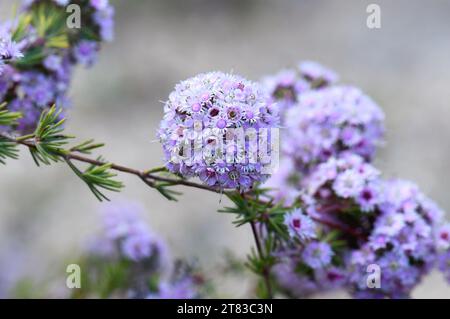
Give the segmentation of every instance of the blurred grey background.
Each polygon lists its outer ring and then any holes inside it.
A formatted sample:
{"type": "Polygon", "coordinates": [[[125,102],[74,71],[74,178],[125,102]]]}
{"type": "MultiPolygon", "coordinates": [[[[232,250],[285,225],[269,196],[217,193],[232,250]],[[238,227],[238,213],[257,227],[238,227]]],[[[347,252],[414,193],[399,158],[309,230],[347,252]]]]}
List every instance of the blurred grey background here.
{"type": "MultiPolygon", "coordinates": [[[[301,59],[312,59],[329,66],[340,74],[343,82],[357,85],[379,102],[387,116],[387,143],[377,160],[385,175],[413,179],[446,210],[450,211],[450,198],[448,194],[450,142],[450,89],[450,0],[371,0],[312,0],[308,1],[252,0],[213,1],[209,0],[135,1],[117,1],[117,34],[114,42],[105,46],[98,63],[92,70],[77,70],[71,94],[74,102],[67,130],[76,134],[81,139],[91,138],[108,143],[103,153],[109,160],[142,169],[161,165],[161,149],[155,138],[155,132],[162,113],[162,102],[177,82],[198,73],[213,70],[233,71],[254,80],[283,68],[293,66],[301,59]],[[370,2],[381,5],[382,29],[372,30],[366,27],[366,7],[370,2]]],[[[0,168],[0,277],[11,280],[24,274],[38,278],[54,273],[64,274],[65,268],[82,248],[87,239],[98,227],[98,209],[100,205],[85,186],[63,164],[48,168],[36,168],[29,154],[22,152],[20,161],[9,161],[8,166],[0,168]]],[[[244,259],[252,244],[249,228],[235,229],[229,216],[219,215],[216,210],[227,203],[218,196],[195,190],[183,189],[184,194],[179,203],[171,203],[133,177],[120,175],[127,187],[121,195],[111,195],[112,199],[125,198],[142,202],[148,210],[148,219],[154,230],[167,239],[176,256],[195,256],[213,278],[221,278],[222,253],[228,248],[244,259]]],[[[414,297],[450,298],[450,291],[440,274],[434,273],[414,293],[414,297]]],[[[225,297],[249,296],[250,282],[220,280],[219,289],[225,297]]],[[[1,0],[0,18],[10,17],[13,0],[1,0]]],[[[324,296],[345,297],[345,293],[324,296]]]]}

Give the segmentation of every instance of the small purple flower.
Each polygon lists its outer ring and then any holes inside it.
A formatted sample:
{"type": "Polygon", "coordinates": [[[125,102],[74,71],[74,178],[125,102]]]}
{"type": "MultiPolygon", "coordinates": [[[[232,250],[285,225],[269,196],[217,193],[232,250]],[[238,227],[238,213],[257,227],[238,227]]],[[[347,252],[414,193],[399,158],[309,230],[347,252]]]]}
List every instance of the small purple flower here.
{"type": "Polygon", "coordinates": [[[6,31],[0,30],[0,75],[2,75],[5,63],[19,59],[23,57],[23,55],[20,49],[18,44],[11,40],[11,37],[6,31]]]}
{"type": "Polygon", "coordinates": [[[123,240],[121,244],[121,250],[123,255],[129,259],[137,262],[150,257],[153,253],[154,238],[147,232],[142,232],[130,235],[123,240]]]}
{"type": "Polygon", "coordinates": [[[364,181],[360,174],[359,174],[354,170],[347,170],[342,173],[338,175],[333,185],[333,189],[339,197],[346,198],[355,197],[359,195],[363,191],[364,187],[364,181]]]}
{"type": "Polygon", "coordinates": [[[92,41],[82,40],[73,50],[73,54],[78,63],[86,67],[90,67],[91,66],[96,62],[98,50],[99,49],[98,44],[97,42],[92,41]]]}
{"type": "Polygon", "coordinates": [[[383,257],[378,260],[378,263],[381,268],[383,276],[390,277],[398,276],[402,274],[409,265],[409,262],[407,257],[402,251],[398,250],[394,250],[394,251],[386,253],[383,257]]]}
{"type": "Polygon", "coordinates": [[[302,242],[311,239],[316,238],[316,225],[312,219],[308,216],[304,214],[301,209],[296,209],[291,212],[286,214],[284,218],[284,224],[288,227],[289,235],[293,238],[299,238],[302,242]]]}
{"type": "Polygon", "coordinates": [[[374,210],[376,206],[379,202],[380,194],[380,190],[377,183],[371,183],[363,188],[359,195],[357,199],[357,202],[360,206],[362,211],[365,212],[369,212],[374,210]]]}
{"type": "Polygon", "coordinates": [[[62,66],[63,60],[62,56],[56,55],[49,55],[49,56],[45,58],[43,63],[46,68],[51,71],[56,71],[60,70],[62,66]]]}
{"type": "Polygon", "coordinates": [[[8,61],[9,60],[14,60],[19,59],[23,57],[23,54],[20,49],[18,44],[10,39],[11,38],[2,38],[0,33],[0,60],[8,61]]]}
{"type": "Polygon", "coordinates": [[[316,270],[315,274],[316,280],[320,285],[322,289],[328,291],[336,289],[341,288],[347,283],[347,277],[348,275],[345,269],[339,268],[333,266],[328,268],[320,269],[316,270]]]}
{"type": "Polygon", "coordinates": [[[125,238],[133,234],[143,232],[146,228],[140,217],[143,213],[143,207],[136,203],[125,201],[121,201],[117,202],[104,204],[102,212],[103,216],[104,231],[108,238],[115,240],[125,238]]]}
{"type": "Polygon", "coordinates": [[[449,282],[450,284],[450,250],[449,250],[444,253],[440,254],[438,258],[438,265],[439,269],[444,275],[448,283],[449,282]]]}
{"type": "Polygon", "coordinates": [[[445,250],[450,249],[450,224],[446,224],[439,228],[436,235],[436,244],[437,248],[441,250],[445,250]]]}
{"type": "Polygon", "coordinates": [[[375,224],[375,228],[374,233],[379,234],[390,236],[394,236],[398,234],[405,226],[404,216],[401,214],[393,212],[386,212],[378,218],[375,224]]]}
{"type": "Polygon", "coordinates": [[[157,293],[153,293],[148,296],[147,299],[194,299],[198,294],[195,288],[195,285],[192,279],[188,277],[174,283],[166,282],[160,282],[157,293]]]}
{"type": "Polygon", "coordinates": [[[91,6],[95,8],[97,10],[102,10],[106,9],[109,5],[109,0],[90,0],[90,2],[91,6]]]}
{"type": "Polygon", "coordinates": [[[115,12],[114,7],[109,5],[99,4],[100,9],[93,14],[93,21],[96,23],[100,30],[99,29],[101,40],[109,42],[114,39],[114,18],[115,12]]]}
{"type": "Polygon", "coordinates": [[[291,259],[285,259],[273,267],[273,272],[278,284],[285,290],[289,291],[291,295],[292,294],[297,297],[302,297],[307,296],[313,293],[320,291],[318,283],[308,277],[301,274],[296,271],[296,263],[291,259]]]}
{"type": "Polygon", "coordinates": [[[334,254],[329,244],[322,242],[310,242],[305,246],[304,250],[301,255],[303,262],[313,269],[317,269],[322,268],[328,266],[331,262],[332,257],[334,254]]]}

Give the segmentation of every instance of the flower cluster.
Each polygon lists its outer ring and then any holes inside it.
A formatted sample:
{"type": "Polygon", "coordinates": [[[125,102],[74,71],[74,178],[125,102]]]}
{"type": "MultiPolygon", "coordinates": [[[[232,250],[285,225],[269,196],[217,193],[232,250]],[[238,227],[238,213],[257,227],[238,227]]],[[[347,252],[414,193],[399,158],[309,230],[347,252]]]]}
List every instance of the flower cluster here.
{"type": "Polygon", "coordinates": [[[430,271],[435,264],[437,256],[435,233],[442,221],[443,213],[436,204],[420,192],[417,186],[413,183],[401,180],[384,181],[381,199],[374,214],[372,228],[367,241],[357,250],[351,252],[348,259],[349,280],[353,287],[355,296],[372,298],[385,297],[403,298],[409,296],[411,291],[420,281],[422,277],[430,271]],[[381,279],[379,289],[368,289],[367,285],[368,277],[367,270],[370,265],[377,265],[381,272],[381,279]]]}
{"type": "Polygon", "coordinates": [[[303,69],[309,76],[298,76],[302,72],[284,71],[277,77],[271,79],[266,86],[274,99],[281,101],[281,116],[285,129],[281,146],[284,156],[280,168],[263,186],[271,189],[268,193],[271,199],[294,210],[285,215],[284,223],[291,239],[273,252],[280,262],[272,269],[281,288],[289,295],[298,297],[338,288],[345,289],[358,298],[407,298],[412,290],[433,267],[437,266],[450,278],[450,226],[443,225],[443,213],[437,205],[423,194],[415,184],[401,180],[384,180],[379,171],[371,164],[377,147],[382,141],[384,133],[384,114],[374,102],[357,88],[335,84],[337,75],[316,64],[307,64],[303,69]],[[371,279],[369,269],[374,266],[381,271],[381,278],[374,289],[367,284],[371,279]]]}
{"type": "Polygon", "coordinates": [[[373,210],[379,199],[380,185],[380,172],[371,165],[367,163],[359,156],[352,153],[345,153],[338,158],[333,157],[324,163],[320,164],[307,176],[302,180],[301,187],[305,190],[306,194],[312,197],[319,203],[332,201],[335,205],[337,201],[351,201],[358,205],[363,212],[368,212],[373,210]]]}
{"type": "Polygon", "coordinates": [[[258,84],[249,81],[239,76],[217,72],[212,72],[195,76],[178,84],[170,95],[164,107],[164,118],[160,126],[158,134],[162,143],[167,167],[172,172],[187,177],[199,177],[205,184],[222,189],[248,189],[256,182],[264,180],[267,176],[264,172],[265,163],[260,155],[265,150],[270,158],[270,129],[276,127],[278,120],[277,108],[268,101],[268,97],[258,84]]]}
{"type": "Polygon", "coordinates": [[[89,269],[91,278],[100,278],[107,275],[107,268],[114,265],[122,270],[126,275],[121,287],[116,287],[121,290],[108,292],[109,297],[115,294],[125,294],[126,297],[135,298],[189,299],[198,297],[198,288],[199,278],[192,275],[188,269],[182,269],[182,265],[173,263],[166,244],[161,238],[151,231],[142,218],[143,207],[134,203],[121,201],[105,206],[103,212],[103,231],[89,243],[88,255],[89,269]],[[152,282],[149,287],[147,282],[152,282]]]}
{"type": "Polygon", "coordinates": [[[296,244],[277,252],[282,261],[274,270],[280,282],[291,294],[302,295],[337,288],[345,288],[359,298],[378,298],[382,297],[399,298],[408,297],[411,291],[435,265],[439,257],[441,270],[448,273],[448,249],[450,245],[450,226],[442,226],[443,213],[439,207],[421,192],[415,184],[401,180],[383,180],[377,170],[357,155],[348,153],[338,158],[332,158],[317,167],[301,184],[304,192],[301,196],[308,213],[300,217],[297,210],[285,216],[285,223],[291,235],[295,232],[295,237],[302,239],[300,245],[296,244]],[[368,287],[369,265],[377,265],[381,273],[380,285],[377,290],[368,287]],[[320,238],[318,228],[324,233],[331,234],[336,228],[343,233],[339,236],[339,245],[335,246],[336,242],[327,243],[327,237],[320,238]],[[312,219],[319,221],[315,225],[316,233],[312,232],[311,224],[312,219]],[[439,250],[445,253],[438,257],[439,250]]]}
{"type": "Polygon", "coordinates": [[[7,101],[9,110],[21,112],[22,117],[16,130],[21,133],[26,133],[33,130],[40,115],[43,110],[55,104],[60,108],[66,108],[70,106],[68,92],[74,66],[78,64],[88,67],[95,62],[101,41],[110,41],[113,36],[113,23],[114,11],[108,1],[88,0],[73,1],[72,3],[79,4],[82,9],[83,25],[81,29],[68,29],[65,21],[67,13],[61,6],[67,5],[69,1],[29,0],[24,2],[22,14],[23,19],[6,23],[0,28],[0,38],[5,39],[0,42],[0,53],[3,59],[11,60],[3,69],[0,78],[0,101],[7,101]]]}

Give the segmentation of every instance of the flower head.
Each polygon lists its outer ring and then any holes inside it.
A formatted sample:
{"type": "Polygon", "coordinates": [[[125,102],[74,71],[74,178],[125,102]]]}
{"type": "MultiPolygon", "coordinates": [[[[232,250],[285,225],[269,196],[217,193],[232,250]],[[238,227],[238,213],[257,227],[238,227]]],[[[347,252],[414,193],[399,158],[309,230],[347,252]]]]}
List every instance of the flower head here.
{"type": "Polygon", "coordinates": [[[301,255],[304,263],[305,263],[310,267],[314,269],[322,268],[328,266],[331,262],[332,257],[334,253],[333,252],[329,244],[322,242],[318,242],[314,241],[309,243],[305,246],[304,250],[301,255]]]}
{"type": "Polygon", "coordinates": [[[295,210],[285,215],[284,222],[288,229],[289,233],[292,238],[298,238],[303,241],[314,238],[316,238],[316,226],[313,220],[308,216],[304,214],[301,209],[295,209],[295,210]]]}
{"type": "Polygon", "coordinates": [[[92,66],[95,62],[97,58],[98,47],[98,43],[93,41],[89,41],[83,40],[74,48],[73,52],[74,56],[77,61],[77,62],[86,67],[88,67],[92,66]]]}
{"type": "Polygon", "coordinates": [[[450,283],[450,250],[440,254],[439,256],[438,263],[439,270],[444,274],[446,280],[450,283]]]}
{"type": "Polygon", "coordinates": [[[438,229],[436,236],[436,245],[439,250],[445,250],[450,249],[450,224],[445,224],[438,229]]]}
{"type": "Polygon", "coordinates": [[[164,118],[160,125],[158,134],[162,143],[168,169],[175,173],[188,177],[196,176],[210,186],[221,188],[231,188],[248,189],[256,182],[265,180],[268,175],[264,173],[264,159],[259,156],[257,147],[261,148],[266,147],[270,159],[270,141],[262,140],[263,132],[269,132],[268,139],[270,140],[270,129],[276,126],[278,119],[276,108],[268,101],[268,97],[258,85],[239,76],[216,72],[210,72],[196,76],[178,84],[170,95],[164,107],[164,118]]]}

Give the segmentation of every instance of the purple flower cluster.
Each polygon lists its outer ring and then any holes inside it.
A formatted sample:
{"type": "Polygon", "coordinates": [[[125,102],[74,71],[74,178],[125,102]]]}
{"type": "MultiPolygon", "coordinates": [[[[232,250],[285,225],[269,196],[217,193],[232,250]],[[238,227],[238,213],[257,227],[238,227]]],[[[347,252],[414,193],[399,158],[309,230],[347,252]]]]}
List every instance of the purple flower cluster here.
{"type": "Polygon", "coordinates": [[[375,298],[381,297],[402,298],[408,297],[411,291],[420,281],[435,265],[437,258],[437,252],[435,238],[435,232],[442,223],[443,213],[438,206],[422,193],[414,183],[401,180],[384,181],[380,198],[372,217],[372,221],[368,238],[358,249],[351,252],[348,261],[349,281],[353,286],[355,296],[375,298]],[[367,269],[370,264],[379,266],[381,273],[380,289],[368,289],[367,284],[367,269]]]}
{"type": "Polygon", "coordinates": [[[103,210],[103,227],[102,234],[94,242],[91,248],[92,253],[103,255],[121,256],[133,262],[144,262],[155,258],[157,259],[158,269],[168,268],[170,264],[169,254],[165,242],[152,232],[142,218],[144,209],[139,204],[128,202],[118,202],[113,204],[106,204],[103,210]]]}
{"type": "Polygon", "coordinates": [[[266,87],[274,100],[278,101],[281,107],[280,113],[285,129],[281,146],[284,157],[279,168],[263,186],[272,189],[268,194],[274,201],[295,209],[285,215],[285,223],[291,240],[274,251],[280,262],[273,269],[276,278],[286,293],[293,296],[303,296],[336,288],[345,289],[358,298],[407,298],[412,290],[433,267],[438,266],[450,282],[450,225],[443,225],[443,213],[439,207],[422,193],[415,184],[401,180],[384,180],[378,170],[371,164],[377,147],[382,141],[384,133],[384,115],[380,108],[357,88],[335,84],[337,80],[336,74],[317,64],[308,62],[303,64],[297,71],[285,71],[265,81],[266,87]],[[374,288],[369,285],[371,269],[380,269],[380,286],[374,288]]]}
{"type": "Polygon", "coordinates": [[[166,165],[171,172],[187,177],[198,177],[207,185],[223,189],[248,189],[256,182],[264,180],[268,175],[263,173],[264,164],[258,157],[258,149],[253,152],[255,144],[261,149],[270,145],[269,139],[261,139],[263,129],[267,131],[277,126],[278,120],[277,108],[268,101],[268,97],[258,85],[239,76],[217,72],[212,72],[195,76],[176,85],[164,107],[164,118],[160,126],[158,134],[163,147],[166,165]],[[239,139],[239,137],[247,137],[252,134],[250,138],[239,139]]]}
{"type": "MultiPolygon", "coordinates": [[[[22,118],[15,130],[20,133],[27,133],[33,130],[40,115],[43,110],[55,104],[60,108],[67,108],[71,105],[68,93],[74,67],[78,64],[88,67],[95,63],[98,51],[100,47],[100,41],[110,41],[113,36],[113,7],[109,5],[108,0],[79,1],[71,2],[79,5],[82,9],[83,21],[83,29],[89,29],[93,34],[88,39],[84,39],[83,32],[73,32],[77,29],[64,31],[67,38],[68,45],[58,46],[46,45],[46,39],[39,36],[36,26],[32,24],[28,25],[24,36],[17,45],[10,39],[16,28],[16,23],[12,22],[6,24],[0,28],[0,56],[4,59],[13,60],[0,71],[0,101],[8,102],[8,109],[22,113],[22,118]],[[13,61],[24,56],[23,62],[19,65],[13,61]],[[38,58],[34,57],[39,50],[38,58]]],[[[58,7],[67,5],[69,1],[60,1],[40,0],[26,0],[23,5],[24,13],[34,13],[36,5],[45,5],[58,7]]],[[[66,14],[64,8],[60,8],[62,14],[66,14]]]]}
{"type": "Polygon", "coordinates": [[[115,203],[107,204],[103,210],[103,228],[101,234],[90,243],[89,255],[98,257],[106,263],[111,264],[121,260],[127,260],[130,266],[129,279],[126,287],[128,295],[134,298],[181,299],[194,298],[198,296],[197,282],[195,277],[186,272],[180,272],[174,265],[165,241],[152,232],[142,218],[144,209],[139,205],[131,202],[120,201],[115,203]],[[149,290],[147,283],[152,278],[157,278],[157,283],[149,290]]]}
{"type": "Polygon", "coordinates": [[[319,202],[336,201],[336,197],[342,200],[352,200],[359,206],[363,212],[368,212],[373,210],[379,199],[379,192],[381,187],[379,178],[380,172],[371,165],[367,163],[359,156],[352,153],[344,153],[338,158],[332,157],[327,161],[319,165],[308,175],[303,179],[301,187],[306,191],[306,194],[312,197],[319,202]]]}
{"type": "MultiPolygon", "coordinates": [[[[314,240],[308,243],[281,250],[276,254],[283,257],[281,265],[275,268],[275,273],[280,282],[298,282],[299,287],[285,286],[291,294],[303,295],[335,288],[348,289],[357,298],[377,298],[381,297],[400,298],[408,297],[411,291],[436,264],[448,275],[450,269],[448,255],[450,244],[450,226],[446,225],[442,226],[444,214],[438,206],[421,192],[415,184],[401,180],[381,180],[379,171],[356,155],[347,153],[339,158],[332,158],[320,165],[302,181],[302,198],[307,207],[307,215],[321,222],[316,222],[325,234],[337,229],[342,232],[340,239],[346,243],[338,249],[332,249],[328,243],[314,240]],[[370,265],[377,265],[380,270],[380,287],[375,289],[368,287],[369,269],[370,265]],[[324,273],[331,272],[336,273],[335,278],[331,273],[324,277],[324,273]],[[331,282],[325,278],[333,278],[337,280],[331,282]],[[295,281],[291,281],[293,276],[299,276],[295,281]],[[346,233],[350,226],[353,232],[346,233]],[[333,255],[337,256],[336,260],[332,259],[333,255]],[[440,256],[438,251],[444,251],[440,256]],[[283,274],[286,269],[291,269],[283,274]]],[[[288,225],[292,224],[290,218],[291,214],[287,214],[288,225]]],[[[317,235],[308,238],[321,238],[317,235]]]]}

